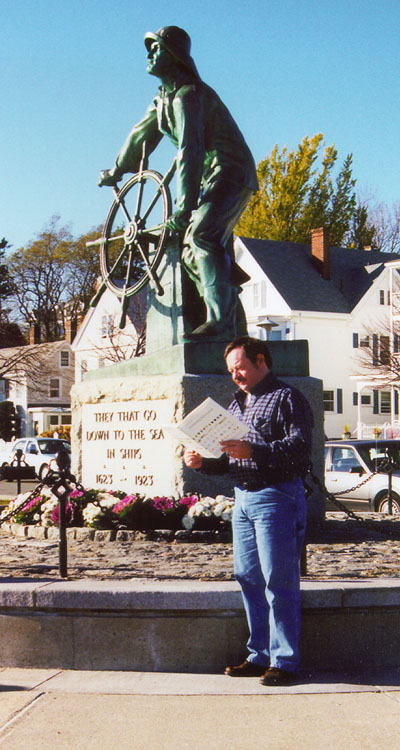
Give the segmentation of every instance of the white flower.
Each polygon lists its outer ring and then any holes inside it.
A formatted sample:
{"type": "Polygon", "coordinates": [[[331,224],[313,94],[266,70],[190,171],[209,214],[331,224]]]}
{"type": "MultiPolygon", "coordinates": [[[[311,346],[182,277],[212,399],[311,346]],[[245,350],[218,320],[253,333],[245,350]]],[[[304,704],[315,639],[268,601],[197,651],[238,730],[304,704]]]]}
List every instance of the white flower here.
{"type": "Polygon", "coordinates": [[[58,498],[54,495],[51,495],[48,500],[44,503],[43,503],[41,507],[42,513],[46,513],[50,512],[51,513],[54,509],[54,508],[58,506],[59,502],[58,498]]]}
{"type": "Polygon", "coordinates": [[[221,517],[223,521],[231,521],[232,519],[233,508],[231,507],[232,508],[228,508],[222,513],[221,517]]]}
{"type": "Polygon", "coordinates": [[[83,517],[86,524],[91,525],[100,518],[103,514],[103,509],[92,503],[89,503],[83,511],[83,517]]]}
{"type": "Polygon", "coordinates": [[[51,498],[55,497],[52,492],[51,488],[45,486],[41,489],[40,493],[43,498],[51,499],[51,498]]]}
{"type": "Polygon", "coordinates": [[[97,494],[97,499],[100,504],[101,504],[102,508],[107,509],[112,508],[116,503],[117,502],[115,496],[110,494],[107,492],[101,492],[97,494]]]}
{"type": "Polygon", "coordinates": [[[222,502],[229,503],[234,503],[234,498],[225,496],[223,495],[217,495],[216,498],[216,502],[218,503],[222,502]]]}
{"type": "Polygon", "coordinates": [[[186,530],[190,530],[194,527],[195,522],[194,518],[187,513],[182,519],[182,525],[186,530]]]}
{"type": "Polygon", "coordinates": [[[219,502],[214,508],[213,512],[216,517],[220,517],[228,506],[227,505],[227,504],[224,500],[223,502],[219,502]]]}
{"type": "Polygon", "coordinates": [[[53,526],[55,525],[51,517],[52,515],[52,511],[51,509],[44,512],[41,517],[41,525],[47,527],[53,526]]]}

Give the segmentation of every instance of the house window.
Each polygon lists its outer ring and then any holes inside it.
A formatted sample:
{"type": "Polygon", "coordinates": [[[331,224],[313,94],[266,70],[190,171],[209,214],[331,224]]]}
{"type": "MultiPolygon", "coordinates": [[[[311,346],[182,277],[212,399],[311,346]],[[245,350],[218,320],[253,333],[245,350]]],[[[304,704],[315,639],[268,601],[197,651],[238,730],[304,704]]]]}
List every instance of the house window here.
{"type": "Polygon", "coordinates": [[[254,283],[253,288],[253,308],[261,308],[265,307],[266,303],[266,286],[264,281],[254,283]]]}
{"type": "Polygon", "coordinates": [[[60,353],[60,366],[63,367],[68,367],[70,363],[69,352],[68,350],[62,350],[60,353]]]}
{"type": "Polygon", "coordinates": [[[323,401],[324,411],[328,411],[333,412],[334,410],[334,391],[332,390],[324,390],[323,393],[323,401]]]}
{"type": "Polygon", "coordinates": [[[102,338],[112,335],[114,330],[114,316],[110,314],[111,315],[103,315],[101,319],[101,334],[102,338]]]}
{"type": "Polygon", "coordinates": [[[60,379],[58,378],[50,378],[49,389],[49,397],[52,398],[56,398],[60,397],[60,379]]]}
{"type": "Polygon", "coordinates": [[[0,379],[0,393],[5,396],[4,397],[5,400],[9,400],[10,394],[10,384],[8,379],[4,378],[5,379],[0,379]]]}
{"type": "Polygon", "coordinates": [[[71,414],[61,415],[61,424],[64,425],[71,425],[71,414]]]}
{"type": "Polygon", "coordinates": [[[390,340],[389,336],[384,335],[380,336],[376,334],[373,334],[372,339],[372,363],[376,366],[381,365],[385,365],[389,364],[390,360],[390,340]]]}
{"type": "Polygon", "coordinates": [[[370,406],[371,404],[371,395],[367,394],[362,394],[361,397],[361,404],[367,406],[367,405],[370,406]]]}
{"type": "Polygon", "coordinates": [[[369,335],[365,335],[360,337],[359,346],[362,347],[369,347],[370,343],[369,335]]]}
{"type": "Polygon", "coordinates": [[[383,336],[383,334],[380,338],[380,364],[389,364],[390,360],[390,341],[389,336],[383,336]]]}
{"type": "Polygon", "coordinates": [[[383,414],[390,414],[391,412],[391,393],[382,391],[380,393],[380,413],[383,414]]]}

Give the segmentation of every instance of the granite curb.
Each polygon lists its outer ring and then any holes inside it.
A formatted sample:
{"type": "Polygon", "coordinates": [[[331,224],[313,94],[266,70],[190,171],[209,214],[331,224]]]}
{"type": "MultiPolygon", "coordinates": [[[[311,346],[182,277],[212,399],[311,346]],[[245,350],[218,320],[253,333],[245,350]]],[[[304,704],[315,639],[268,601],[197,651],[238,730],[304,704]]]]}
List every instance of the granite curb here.
{"type": "MultiPolygon", "coordinates": [[[[243,606],[239,587],[236,582],[195,581],[156,581],[145,579],[102,581],[98,580],[62,581],[0,581],[0,606],[3,611],[27,609],[34,611],[45,610],[73,610],[120,611],[153,610],[243,611],[243,606]]],[[[322,582],[318,581],[301,581],[302,609],[310,609],[393,608],[400,608],[400,578],[387,580],[341,581],[322,582]]]]}

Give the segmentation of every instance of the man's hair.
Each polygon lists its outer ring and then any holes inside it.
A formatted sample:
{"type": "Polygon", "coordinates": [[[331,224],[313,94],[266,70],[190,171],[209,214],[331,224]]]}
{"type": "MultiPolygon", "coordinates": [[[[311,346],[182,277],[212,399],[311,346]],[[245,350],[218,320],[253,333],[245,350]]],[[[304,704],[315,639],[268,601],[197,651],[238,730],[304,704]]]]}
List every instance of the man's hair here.
{"type": "Polygon", "coordinates": [[[237,348],[242,348],[246,356],[253,364],[257,364],[257,357],[259,354],[263,354],[268,369],[271,369],[273,362],[271,355],[266,342],[246,335],[237,337],[226,346],[224,353],[224,358],[226,359],[230,352],[237,348]]]}

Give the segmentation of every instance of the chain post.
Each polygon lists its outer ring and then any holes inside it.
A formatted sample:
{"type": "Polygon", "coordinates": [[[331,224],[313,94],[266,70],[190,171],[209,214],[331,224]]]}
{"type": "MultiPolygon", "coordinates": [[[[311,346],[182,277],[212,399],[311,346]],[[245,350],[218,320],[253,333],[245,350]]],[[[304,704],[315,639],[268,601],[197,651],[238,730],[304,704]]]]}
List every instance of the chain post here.
{"type": "Polygon", "coordinates": [[[392,470],[388,470],[388,514],[392,515],[393,513],[392,491],[392,470]]]}
{"type": "MultiPolygon", "coordinates": [[[[17,469],[21,468],[22,457],[23,453],[22,448],[21,450],[20,448],[16,450],[15,455],[17,462],[17,469]]],[[[18,472],[17,475],[17,494],[18,496],[21,492],[21,479],[20,472],[18,472]]]]}

